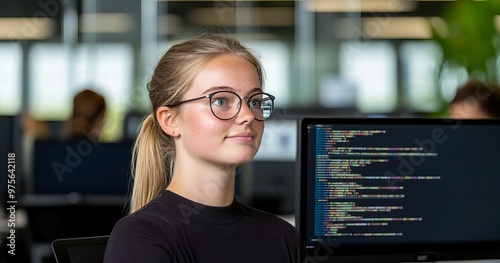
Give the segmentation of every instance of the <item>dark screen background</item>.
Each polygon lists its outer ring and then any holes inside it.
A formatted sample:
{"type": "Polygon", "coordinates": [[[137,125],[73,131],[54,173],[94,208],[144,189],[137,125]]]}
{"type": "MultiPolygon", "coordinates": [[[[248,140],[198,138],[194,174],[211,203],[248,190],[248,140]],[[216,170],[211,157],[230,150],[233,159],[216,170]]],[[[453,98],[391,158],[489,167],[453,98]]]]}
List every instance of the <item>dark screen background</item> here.
{"type": "MultiPolygon", "coordinates": [[[[500,157],[500,124],[493,125],[463,124],[459,126],[448,124],[385,124],[354,124],[310,125],[311,129],[307,136],[307,172],[307,243],[314,244],[318,239],[338,244],[417,243],[453,243],[499,241],[500,237],[500,157]],[[337,130],[384,130],[385,133],[351,138],[349,143],[338,143],[334,146],[363,147],[422,147],[424,153],[431,153],[437,156],[334,156],[335,159],[375,159],[386,158],[387,162],[370,164],[363,167],[351,167],[351,173],[366,176],[382,176],[383,179],[344,179],[328,178],[329,182],[355,183],[365,186],[403,186],[401,190],[357,190],[361,194],[403,194],[404,198],[338,198],[334,201],[355,202],[357,207],[377,206],[381,207],[398,206],[402,209],[385,212],[349,212],[350,215],[366,218],[387,218],[368,222],[385,222],[386,226],[371,226],[349,227],[338,231],[345,234],[374,233],[400,233],[400,236],[340,236],[318,235],[315,227],[321,228],[324,223],[331,223],[325,214],[336,211],[322,211],[315,200],[320,196],[328,196],[317,183],[316,157],[332,144],[322,144],[318,129],[337,130]],[[417,221],[393,221],[389,218],[421,218],[417,221]],[[423,180],[411,179],[417,176],[428,176],[441,178],[432,180],[423,180]],[[388,179],[387,176],[406,176],[406,179],[388,179]]],[[[348,221],[352,222],[366,222],[368,221],[348,221]]]]}

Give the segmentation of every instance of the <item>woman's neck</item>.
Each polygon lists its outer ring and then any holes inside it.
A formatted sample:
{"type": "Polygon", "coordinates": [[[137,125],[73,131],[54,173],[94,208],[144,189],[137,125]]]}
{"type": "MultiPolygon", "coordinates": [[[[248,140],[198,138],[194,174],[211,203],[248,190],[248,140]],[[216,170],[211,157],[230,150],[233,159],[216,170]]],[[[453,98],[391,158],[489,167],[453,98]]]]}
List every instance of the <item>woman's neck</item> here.
{"type": "Polygon", "coordinates": [[[215,167],[201,169],[191,166],[184,167],[176,165],[172,179],[172,180],[167,189],[186,198],[199,203],[210,206],[218,206],[218,207],[230,205],[234,199],[235,177],[235,168],[227,170],[214,168],[215,167]]]}

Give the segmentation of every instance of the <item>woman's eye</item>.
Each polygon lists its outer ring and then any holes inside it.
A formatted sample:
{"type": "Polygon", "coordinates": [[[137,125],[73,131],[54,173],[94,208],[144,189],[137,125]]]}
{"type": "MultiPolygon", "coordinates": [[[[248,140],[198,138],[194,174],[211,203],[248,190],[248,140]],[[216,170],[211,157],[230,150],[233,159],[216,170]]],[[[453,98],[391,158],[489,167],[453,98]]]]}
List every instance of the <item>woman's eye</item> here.
{"type": "Polygon", "coordinates": [[[212,103],[216,105],[217,106],[224,106],[228,105],[228,99],[224,97],[216,97],[218,98],[213,98],[212,103]]]}
{"type": "Polygon", "coordinates": [[[252,108],[260,108],[260,104],[262,103],[258,100],[250,100],[248,103],[249,107],[252,108]]]}

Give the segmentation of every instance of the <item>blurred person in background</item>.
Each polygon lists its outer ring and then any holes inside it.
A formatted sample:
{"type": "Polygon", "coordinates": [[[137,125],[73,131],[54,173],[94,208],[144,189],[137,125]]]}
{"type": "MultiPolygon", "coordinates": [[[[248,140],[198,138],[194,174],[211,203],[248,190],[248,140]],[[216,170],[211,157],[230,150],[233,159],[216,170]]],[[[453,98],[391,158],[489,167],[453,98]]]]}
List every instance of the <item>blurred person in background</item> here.
{"type": "Polygon", "coordinates": [[[469,119],[492,118],[500,118],[500,85],[489,82],[483,82],[476,80],[470,80],[458,88],[456,93],[448,108],[448,117],[451,118],[469,119]]]}
{"type": "Polygon", "coordinates": [[[106,100],[101,94],[89,89],[84,89],[75,95],[73,99],[73,107],[71,117],[67,120],[63,136],[64,139],[72,140],[85,139],[100,140],[101,131],[104,125],[104,118],[106,110],[106,100]]]}

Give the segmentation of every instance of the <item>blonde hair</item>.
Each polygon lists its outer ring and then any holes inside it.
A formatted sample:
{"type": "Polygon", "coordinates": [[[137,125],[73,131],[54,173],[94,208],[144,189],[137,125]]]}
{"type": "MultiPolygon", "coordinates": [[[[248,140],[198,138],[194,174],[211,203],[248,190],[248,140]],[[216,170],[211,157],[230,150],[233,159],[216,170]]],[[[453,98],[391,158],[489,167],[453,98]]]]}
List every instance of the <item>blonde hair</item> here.
{"type": "Polygon", "coordinates": [[[224,54],[232,54],[245,59],[254,65],[257,71],[261,87],[263,87],[263,71],[260,63],[253,53],[246,48],[237,40],[227,35],[221,34],[201,34],[171,47],[160,59],[147,86],[152,107],[152,111],[143,121],[133,149],[132,173],[134,182],[130,204],[130,213],[135,212],[157,196],[170,182],[174,166],[175,150],[173,138],[164,133],[159,124],[155,114],[158,108],[164,105],[172,105],[180,101],[196,76],[211,59],[224,54]]]}

